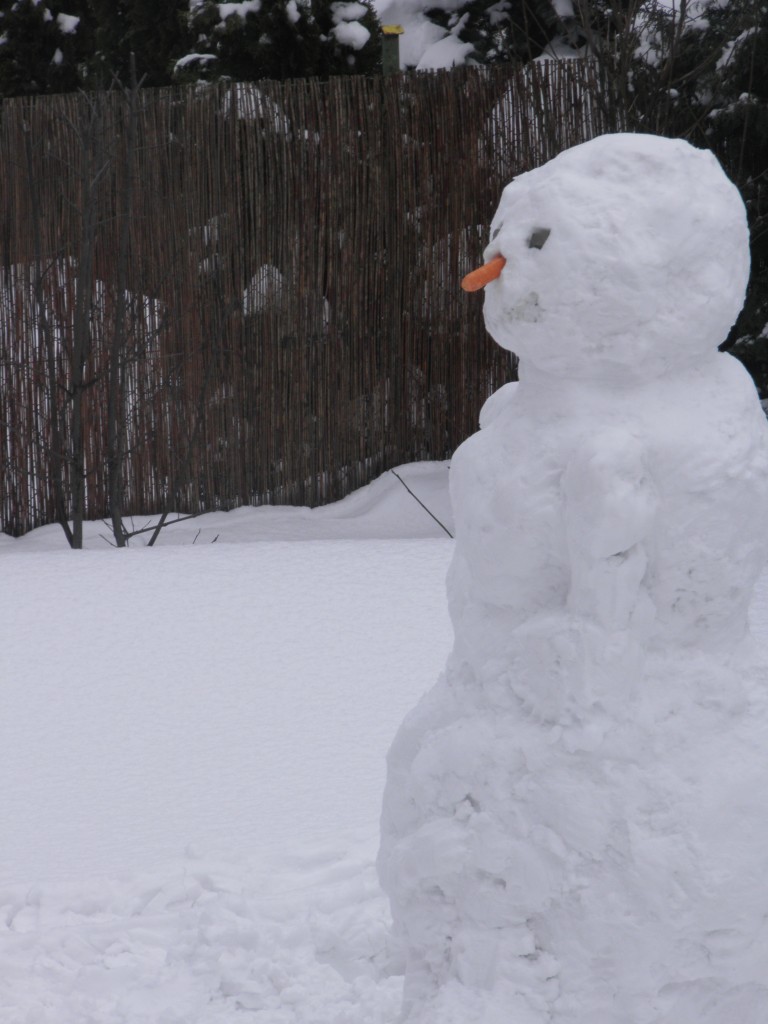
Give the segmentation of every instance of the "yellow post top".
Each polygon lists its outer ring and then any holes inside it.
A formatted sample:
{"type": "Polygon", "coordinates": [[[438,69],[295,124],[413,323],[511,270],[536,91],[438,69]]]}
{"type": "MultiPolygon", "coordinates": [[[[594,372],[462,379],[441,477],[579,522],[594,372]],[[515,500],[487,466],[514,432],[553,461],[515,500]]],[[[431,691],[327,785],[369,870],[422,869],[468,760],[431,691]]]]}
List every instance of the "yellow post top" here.
{"type": "Polygon", "coordinates": [[[382,33],[385,35],[397,35],[404,34],[404,28],[400,25],[383,25],[382,28],[382,33]]]}

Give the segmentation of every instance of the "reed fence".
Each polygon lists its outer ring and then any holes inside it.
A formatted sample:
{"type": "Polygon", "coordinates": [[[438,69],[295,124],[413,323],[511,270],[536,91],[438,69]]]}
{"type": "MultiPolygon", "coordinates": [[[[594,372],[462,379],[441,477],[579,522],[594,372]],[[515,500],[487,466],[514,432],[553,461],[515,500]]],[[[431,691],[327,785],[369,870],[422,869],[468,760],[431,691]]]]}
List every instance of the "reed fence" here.
{"type": "Polygon", "coordinates": [[[399,462],[446,458],[475,427],[480,404],[514,372],[508,357],[484,333],[480,298],[462,293],[458,281],[480,259],[500,190],[509,178],[545,161],[561,149],[617,126],[592,63],[569,61],[424,74],[138,91],[133,104],[120,92],[4,101],[0,114],[0,511],[3,531],[19,534],[71,512],[74,477],[83,477],[86,518],[105,516],[115,493],[108,484],[116,428],[120,435],[121,499],[126,515],[169,509],[190,512],[262,503],[319,504],[337,499],[399,462]]]}

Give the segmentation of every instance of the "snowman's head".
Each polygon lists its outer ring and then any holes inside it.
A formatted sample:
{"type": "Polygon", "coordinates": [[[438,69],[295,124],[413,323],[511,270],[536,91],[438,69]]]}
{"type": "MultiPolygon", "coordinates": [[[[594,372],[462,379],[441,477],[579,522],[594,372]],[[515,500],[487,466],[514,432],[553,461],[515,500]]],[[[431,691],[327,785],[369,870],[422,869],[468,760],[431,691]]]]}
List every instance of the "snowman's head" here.
{"type": "Polygon", "coordinates": [[[543,166],[514,180],[504,191],[492,225],[485,260],[501,255],[506,261],[499,276],[486,285],[485,318],[487,328],[498,343],[548,373],[559,376],[628,382],[646,380],[696,360],[719,346],[741,309],[749,273],[748,229],[743,201],[713,155],[679,140],[639,134],[617,134],[600,137],[566,151],[543,166]]]}

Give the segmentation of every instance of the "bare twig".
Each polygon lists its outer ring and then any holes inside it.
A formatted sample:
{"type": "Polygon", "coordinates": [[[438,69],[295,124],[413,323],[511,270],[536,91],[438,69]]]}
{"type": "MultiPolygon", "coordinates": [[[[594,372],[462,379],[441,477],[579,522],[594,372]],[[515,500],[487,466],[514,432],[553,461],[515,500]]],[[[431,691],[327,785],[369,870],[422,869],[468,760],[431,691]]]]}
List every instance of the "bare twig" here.
{"type": "Polygon", "coordinates": [[[406,490],[414,499],[430,516],[444,531],[449,537],[453,538],[453,535],[439,519],[414,493],[397,472],[393,469],[389,470],[400,482],[406,490]]]}

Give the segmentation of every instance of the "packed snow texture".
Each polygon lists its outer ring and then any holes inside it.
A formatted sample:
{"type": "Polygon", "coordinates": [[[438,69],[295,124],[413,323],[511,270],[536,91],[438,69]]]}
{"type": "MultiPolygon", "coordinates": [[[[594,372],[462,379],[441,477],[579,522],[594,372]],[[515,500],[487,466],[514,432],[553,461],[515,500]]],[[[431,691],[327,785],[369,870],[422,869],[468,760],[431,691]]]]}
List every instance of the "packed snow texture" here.
{"type": "Polygon", "coordinates": [[[472,43],[464,43],[454,34],[450,34],[431,45],[427,51],[420,59],[416,70],[423,71],[446,69],[463,64],[474,48],[472,43]]]}
{"type": "Polygon", "coordinates": [[[768,545],[768,429],[753,384],[739,363],[716,349],[740,310],[748,275],[748,238],[744,205],[713,157],[680,141],[631,135],[602,137],[570,150],[507,186],[494,219],[486,256],[507,258],[500,278],[486,286],[485,320],[496,341],[520,355],[520,382],[494,394],[482,411],[481,430],[458,449],[450,473],[457,539],[447,587],[456,641],[445,672],[402,725],[390,752],[379,866],[407,966],[402,1020],[419,1024],[766,1024],[768,1013],[768,836],[764,795],[768,781],[768,672],[748,636],[747,611],[768,545]]]}
{"type": "Polygon", "coordinates": [[[78,26],[80,21],[80,17],[61,13],[56,15],[56,21],[60,31],[64,34],[70,34],[76,32],[78,26]]]}
{"type": "Polygon", "coordinates": [[[354,21],[345,21],[343,20],[338,22],[331,31],[339,44],[350,47],[351,49],[360,50],[367,44],[370,38],[370,32],[362,25],[358,22],[354,21]]]}
{"type": "Polygon", "coordinates": [[[236,16],[244,20],[249,13],[258,13],[262,7],[261,0],[239,0],[239,2],[228,2],[218,4],[218,13],[222,23],[232,16],[236,16]]]}
{"type": "MultiPolygon", "coordinates": [[[[389,913],[374,869],[386,748],[400,719],[439,668],[451,640],[443,584],[453,542],[389,472],[339,503],[321,508],[247,508],[174,523],[163,531],[156,547],[115,550],[104,523],[86,523],[86,551],[70,552],[60,526],[45,527],[16,540],[0,534],[0,681],[0,770],[3,812],[0,839],[0,1022],[6,1024],[295,1024],[391,1024],[397,1014],[403,980],[388,945],[389,913]]],[[[398,474],[448,527],[452,528],[445,463],[398,468],[398,474]]]]}
{"type": "Polygon", "coordinates": [[[338,2],[331,5],[334,26],[332,33],[339,43],[356,50],[362,49],[368,42],[370,38],[370,31],[358,22],[369,12],[363,4],[355,2],[338,2]]]}

